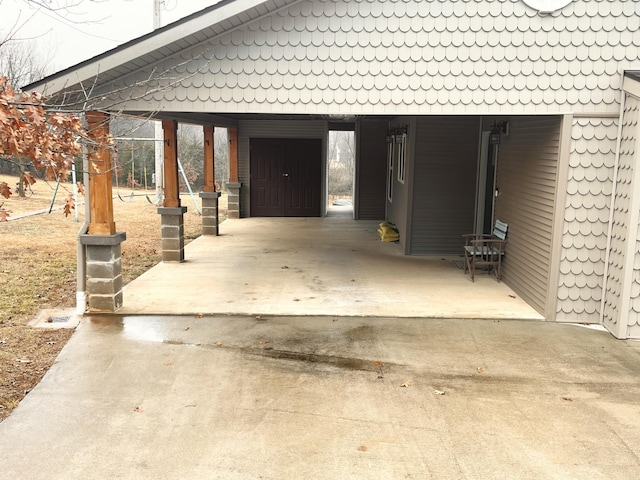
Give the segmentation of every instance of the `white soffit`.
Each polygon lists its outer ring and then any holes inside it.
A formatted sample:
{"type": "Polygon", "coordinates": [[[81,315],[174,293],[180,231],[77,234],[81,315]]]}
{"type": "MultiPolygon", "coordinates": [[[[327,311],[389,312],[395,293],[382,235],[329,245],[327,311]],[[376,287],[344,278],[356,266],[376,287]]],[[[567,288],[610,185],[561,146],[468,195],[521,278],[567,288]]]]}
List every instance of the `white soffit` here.
{"type": "Polygon", "coordinates": [[[637,78],[632,78],[628,76],[625,76],[623,82],[623,90],[627,93],[632,95],[640,99],[640,83],[637,78]]]}

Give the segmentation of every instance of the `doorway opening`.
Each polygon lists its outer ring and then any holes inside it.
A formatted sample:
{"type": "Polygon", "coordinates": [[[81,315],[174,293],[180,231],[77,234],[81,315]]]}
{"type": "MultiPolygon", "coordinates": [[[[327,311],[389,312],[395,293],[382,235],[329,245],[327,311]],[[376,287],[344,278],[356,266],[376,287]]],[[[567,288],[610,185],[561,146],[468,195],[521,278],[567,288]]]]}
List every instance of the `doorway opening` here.
{"type": "Polygon", "coordinates": [[[338,215],[340,214],[353,217],[353,198],[355,174],[355,132],[352,130],[330,130],[328,137],[327,160],[327,215],[338,215]]]}

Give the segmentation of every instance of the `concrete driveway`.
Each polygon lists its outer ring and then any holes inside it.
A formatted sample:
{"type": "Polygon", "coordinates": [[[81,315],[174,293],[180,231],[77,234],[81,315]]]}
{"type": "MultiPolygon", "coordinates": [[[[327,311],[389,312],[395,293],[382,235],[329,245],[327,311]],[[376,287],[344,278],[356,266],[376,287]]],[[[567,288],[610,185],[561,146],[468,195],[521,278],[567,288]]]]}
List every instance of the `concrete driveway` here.
{"type": "Polygon", "coordinates": [[[5,479],[443,479],[640,479],[640,344],[614,339],[609,333],[577,326],[530,321],[263,316],[85,317],[50,371],[7,420],[0,424],[0,478],[5,479]]]}

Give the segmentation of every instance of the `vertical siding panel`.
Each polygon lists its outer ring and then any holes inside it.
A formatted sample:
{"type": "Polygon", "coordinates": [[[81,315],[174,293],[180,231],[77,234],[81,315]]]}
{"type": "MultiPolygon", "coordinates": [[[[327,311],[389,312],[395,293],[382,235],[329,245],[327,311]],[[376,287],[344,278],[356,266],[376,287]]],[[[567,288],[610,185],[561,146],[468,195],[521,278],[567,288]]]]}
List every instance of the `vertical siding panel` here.
{"type": "Polygon", "coordinates": [[[437,117],[417,118],[414,175],[414,193],[412,207],[411,254],[458,255],[462,252],[463,240],[462,235],[472,232],[474,223],[475,188],[479,142],[480,117],[437,117]]]}
{"type": "Polygon", "coordinates": [[[386,136],[389,122],[383,121],[371,121],[363,120],[358,123],[357,132],[357,152],[356,185],[357,198],[354,203],[356,209],[355,218],[365,220],[381,220],[385,219],[386,193],[386,136]]]}
{"type": "Polygon", "coordinates": [[[503,281],[539,312],[544,313],[546,304],[552,247],[552,234],[555,208],[554,204],[559,151],[561,117],[510,118],[510,136],[503,136],[499,149],[496,187],[500,192],[495,204],[495,217],[509,224],[507,252],[503,266],[503,281]]]}
{"type": "MultiPolygon", "coordinates": [[[[238,138],[238,157],[239,179],[242,185],[240,203],[241,217],[250,217],[250,138],[319,138],[323,140],[322,163],[323,167],[322,178],[326,178],[324,167],[326,163],[326,139],[328,132],[328,123],[324,121],[311,121],[269,120],[265,121],[253,120],[239,121],[238,138]]],[[[326,189],[323,181],[322,196],[326,196],[326,189]]]]}

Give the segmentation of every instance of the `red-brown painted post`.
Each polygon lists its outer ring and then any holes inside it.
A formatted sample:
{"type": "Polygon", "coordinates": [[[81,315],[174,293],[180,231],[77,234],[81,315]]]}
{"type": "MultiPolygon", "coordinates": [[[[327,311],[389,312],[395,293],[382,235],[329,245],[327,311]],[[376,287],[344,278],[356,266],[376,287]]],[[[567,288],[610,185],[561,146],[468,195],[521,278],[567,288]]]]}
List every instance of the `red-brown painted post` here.
{"type": "Polygon", "coordinates": [[[238,128],[228,128],[229,154],[229,183],[239,183],[238,172],[238,128]]]}
{"type": "Polygon", "coordinates": [[[203,127],[204,139],[204,179],[203,192],[215,192],[215,177],[214,154],[214,127],[208,125],[203,127]]]}
{"type": "Polygon", "coordinates": [[[96,143],[95,152],[89,160],[90,223],[87,232],[92,235],[112,235],[116,233],[113,211],[111,154],[108,148],[102,146],[109,134],[109,117],[106,113],[95,111],[90,111],[85,114],[89,138],[96,143]]]}
{"type": "Polygon", "coordinates": [[[229,154],[229,182],[227,183],[228,199],[228,205],[227,214],[228,218],[235,219],[240,218],[240,206],[241,184],[239,181],[238,162],[238,128],[228,128],[229,154]]]}
{"type": "Polygon", "coordinates": [[[181,206],[179,194],[178,148],[177,147],[177,130],[178,126],[176,121],[162,121],[162,126],[164,134],[164,174],[165,186],[163,207],[176,208],[181,206]]]}
{"type": "Polygon", "coordinates": [[[213,126],[203,126],[204,138],[204,181],[203,190],[200,194],[202,205],[202,235],[219,235],[219,202],[220,192],[215,191],[214,141],[214,130],[213,126]]]}

